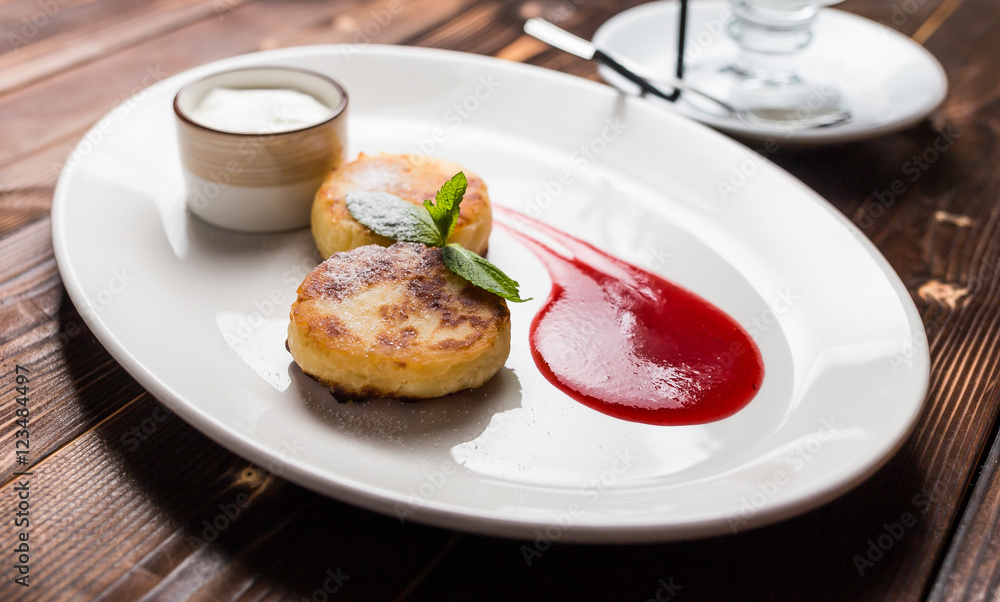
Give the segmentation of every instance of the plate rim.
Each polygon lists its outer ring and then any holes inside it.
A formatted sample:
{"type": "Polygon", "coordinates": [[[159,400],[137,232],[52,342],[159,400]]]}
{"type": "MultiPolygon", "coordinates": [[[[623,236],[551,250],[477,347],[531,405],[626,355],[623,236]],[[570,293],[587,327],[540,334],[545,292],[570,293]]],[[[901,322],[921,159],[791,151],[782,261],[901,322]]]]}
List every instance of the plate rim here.
{"type": "MultiPolygon", "coordinates": [[[[79,166],[65,165],[59,178],[53,198],[51,227],[55,257],[64,286],[85,323],[117,362],[159,401],[206,436],[227,449],[264,467],[277,458],[272,450],[212,418],[191,401],[183,398],[158,376],[137,361],[108,327],[102,322],[83,291],[77,273],[72,270],[67,248],[65,211],[70,177],[79,166]]],[[[851,476],[779,502],[775,500],[757,511],[745,529],[756,528],[797,516],[831,501],[868,479],[895,455],[911,434],[926,403],[930,369],[924,328],[908,291],[881,252],[850,221],[814,191],[779,166],[753,154],[807,194],[819,208],[854,234],[895,292],[915,336],[923,338],[920,350],[921,374],[920,400],[913,404],[904,428],[877,454],[852,472],[851,476]]],[[[597,523],[577,522],[562,531],[561,541],[578,543],[646,543],[692,539],[730,533],[725,517],[717,514],[702,519],[674,522],[597,523]]],[[[406,520],[446,528],[517,539],[531,538],[535,530],[553,524],[533,516],[516,519],[490,511],[427,499],[406,520]]],[[[295,458],[281,458],[284,470],[274,474],[334,499],[391,516],[395,505],[408,502],[405,496],[394,497],[374,486],[341,475],[333,482],[325,472],[295,458]]],[[[542,67],[451,50],[370,44],[365,51],[390,57],[406,54],[489,65],[515,72],[526,70],[589,91],[585,93],[618,94],[613,87],[542,67]]],[[[331,44],[293,47],[232,56],[191,68],[155,84],[139,94],[161,87],[171,88],[202,73],[261,57],[285,59],[317,52],[343,53],[351,44],[331,44]]],[[[752,155],[749,148],[704,125],[679,114],[652,109],[659,117],[699,128],[708,138],[718,137],[714,143],[731,144],[752,155]]],[[[116,107],[115,106],[82,136],[73,153],[116,107]]],[[[648,104],[629,98],[635,105],[648,108],[648,104]]]]}

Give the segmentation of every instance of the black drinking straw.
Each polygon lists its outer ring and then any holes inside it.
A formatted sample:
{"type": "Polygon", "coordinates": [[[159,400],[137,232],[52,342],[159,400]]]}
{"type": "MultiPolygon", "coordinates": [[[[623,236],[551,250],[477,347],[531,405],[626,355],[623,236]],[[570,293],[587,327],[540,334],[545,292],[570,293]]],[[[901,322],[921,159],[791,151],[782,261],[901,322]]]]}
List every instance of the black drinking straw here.
{"type": "MultiPolygon", "coordinates": [[[[680,96],[681,90],[676,88],[669,94],[665,93],[642,77],[637,75],[597,48],[594,53],[594,58],[628,80],[637,85],[641,90],[640,95],[644,96],[648,93],[674,103],[680,96]]],[[[676,71],[676,79],[683,79],[683,69],[684,63],[683,59],[685,43],[688,0],[680,0],[680,12],[678,26],[678,45],[676,71]]]]}
{"type": "MultiPolygon", "coordinates": [[[[680,0],[680,9],[678,23],[678,41],[676,71],[675,71],[677,79],[683,79],[684,59],[687,18],[688,0],[680,0]]],[[[676,101],[681,94],[681,90],[675,89],[668,99],[672,102],[676,101]]]]}

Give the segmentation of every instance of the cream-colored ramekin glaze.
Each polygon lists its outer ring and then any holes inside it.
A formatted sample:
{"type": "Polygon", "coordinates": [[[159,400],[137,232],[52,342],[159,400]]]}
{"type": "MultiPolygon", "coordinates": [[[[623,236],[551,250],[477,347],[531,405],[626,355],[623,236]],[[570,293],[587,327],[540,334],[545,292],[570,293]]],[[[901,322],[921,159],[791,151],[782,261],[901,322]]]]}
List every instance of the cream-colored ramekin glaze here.
{"type": "Polygon", "coordinates": [[[233,230],[248,232],[275,232],[308,226],[314,195],[329,172],[341,164],[347,142],[347,93],[337,82],[314,72],[284,67],[260,67],[226,71],[202,78],[182,88],[175,97],[173,105],[176,114],[182,166],[187,187],[187,204],[192,212],[211,224],[233,230]],[[219,130],[197,123],[190,114],[213,88],[252,89],[290,89],[310,95],[330,109],[330,116],[319,123],[293,130],[270,133],[234,133],[219,130]]]}

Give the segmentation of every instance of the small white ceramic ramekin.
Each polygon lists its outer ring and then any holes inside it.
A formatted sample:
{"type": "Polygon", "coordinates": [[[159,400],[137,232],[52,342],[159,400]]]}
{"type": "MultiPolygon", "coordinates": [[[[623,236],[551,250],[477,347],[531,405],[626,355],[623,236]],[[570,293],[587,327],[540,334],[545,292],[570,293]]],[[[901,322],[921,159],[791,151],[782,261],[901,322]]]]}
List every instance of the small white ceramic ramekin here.
{"type": "Polygon", "coordinates": [[[314,72],[284,67],[254,67],[221,72],[190,83],[176,94],[173,105],[176,114],[182,167],[187,186],[187,205],[192,212],[209,223],[228,229],[247,232],[277,232],[303,227],[309,224],[313,199],[322,182],[330,171],[342,163],[347,140],[347,93],[341,85],[329,78],[314,72]],[[213,88],[258,89],[289,89],[308,94],[330,109],[330,117],[321,122],[304,128],[265,134],[225,132],[197,123],[189,115],[213,88]]]}

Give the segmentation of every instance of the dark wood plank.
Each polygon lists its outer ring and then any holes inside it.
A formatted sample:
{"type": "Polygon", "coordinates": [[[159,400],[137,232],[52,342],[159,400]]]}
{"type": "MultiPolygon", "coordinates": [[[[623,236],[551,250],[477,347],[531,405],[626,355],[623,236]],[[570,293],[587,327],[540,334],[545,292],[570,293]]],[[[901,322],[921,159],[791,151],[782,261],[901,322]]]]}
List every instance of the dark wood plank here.
{"type": "Polygon", "coordinates": [[[4,132],[4,142],[0,149],[0,167],[55,144],[61,145],[67,154],[86,129],[117,105],[143,89],[170,75],[211,60],[261,49],[270,36],[312,25],[332,17],[350,6],[358,7],[358,2],[328,3],[318,4],[304,0],[281,3],[254,3],[220,17],[213,16],[183,28],[93,60],[73,70],[52,75],[44,80],[0,96],[0,127],[4,132]]]}
{"type": "MultiPolygon", "coordinates": [[[[48,219],[40,219],[0,240],[0,256],[7,258],[0,269],[0,326],[4,332],[0,351],[0,372],[5,380],[2,387],[5,393],[13,391],[16,365],[29,370],[31,439],[29,459],[33,463],[42,460],[86,430],[101,418],[142,393],[142,389],[114,361],[90,333],[62,289],[52,254],[48,219]]],[[[14,462],[15,430],[4,428],[0,434],[0,444],[11,459],[0,467],[0,483],[7,483],[19,466],[14,462]]],[[[14,425],[16,405],[11,401],[0,405],[0,421],[6,425],[14,425]]]]}
{"type": "MultiPolygon", "coordinates": [[[[1000,55],[1000,43],[987,32],[1000,25],[1000,17],[987,2],[967,0],[951,15],[951,21],[960,27],[942,26],[928,41],[928,48],[944,53],[943,61],[951,77],[953,92],[962,102],[950,105],[949,117],[969,125],[974,145],[965,165],[982,165],[984,169],[971,169],[967,182],[955,204],[961,207],[965,198],[981,187],[995,192],[1000,181],[996,174],[998,143],[1000,85],[987,71],[975,67],[977,57],[987,53],[992,56],[1000,55]],[[968,34],[982,37],[984,44],[967,46],[968,34]]],[[[997,477],[997,463],[1000,456],[1000,441],[994,431],[992,444],[931,596],[935,600],[994,599],[1000,586],[1000,524],[1000,482],[997,477]]],[[[952,277],[943,282],[941,303],[964,306],[1000,296],[1000,225],[1000,210],[994,199],[992,210],[986,219],[962,220],[963,211],[950,210],[948,215],[960,218],[941,225],[959,231],[952,237],[953,253],[945,259],[952,277]],[[962,260],[970,256],[981,259],[974,266],[962,260]],[[972,235],[977,230],[986,230],[981,236],[972,235]]],[[[979,348],[958,339],[952,345],[964,344],[963,353],[969,361],[988,362],[992,356],[993,366],[976,382],[956,373],[953,386],[994,405],[1000,395],[997,385],[1000,375],[995,359],[997,340],[995,334],[993,340],[984,340],[979,348]]],[[[983,310],[975,329],[985,326],[995,333],[998,307],[994,300],[991,317],[983,310]]],[[[956,416],[956,420],[975,420],[974,417],[956,416]]]]}
{"type": "Polygon", "coordinates": [[[0,28],[4,33],[3,43],[0,47],[0,55],[19,54],[33,45],[78,29],[81,23],[97,26],[112,23],[115,15],[125,13],[136,7],[127,0],[104,0],[97,2],[90,0],[56,0],[52,3],[42,0],[6,0],[0,3],[0,28]]]}
{"type": "Polygon", "coordinates": [[[279,47],[318,44],[352,44],[363,50],[363,44],[400,44],[461,14],[475,4],[475,0],[379,0],[365,3],[356,10],[342,11],[332,20],[313,26],[290,32],[287,35],[269,40],[268,47],[279,47]]]}
{"type": "MultiPolygon", "coordinates": [[[[164,24],[162,34],[127,47],[129,40],[117,40],[102,47],[104,54],[71,71],[52,74],[43,81],[0,94],[0,128],[5,134],[0,148],[0,167],[58,143],[67,155],[79,137],[103,115],[134,94],[170,75],[209,61],[237,54],[304,43],[372,41],[391,43],[416,33],[464,6],[461,2],[435,3],[424,1],[384,0],[376,5],[354,0],[329,3],[296,0],[289,2],[262,2],[242,5],[223,15],[200,9],[200,21],[177,29],[180,23],[164,24]],[[370,25],[377,25],[380,11],[389,13],[392,17],[386,25],[379,25],[377,35],[358,37],[370,25]]],[[[114,34],[128,38],[128,29],[114,34]]],[[[195,19],[190,14],[181,21],[195,19]]]]}
{"type": "Polygon", "coordinates": [[[51,207],[55,184],[68,150],[57,146],[49,146],[41,151],[25,156],[13,163],[0,168],[0,237],[47,215],[51,207]]]}
{"type": "MultiPolygon", "coordinates": [[[[0,97],[0,257],[0,326],[4,374],[17,362],[38,370],[37,458],[38,514],[38,600],[69,596],[131,599],[146,594],[167,598],[254,599],[311,596],[337,567],[350,577],[338,597],[379,600],[399,594],[410,599],[649,599],[667,584],[680,585],[678,599],[919,599],[926,590],[945,551],[977,458],[990,440],[997,413],[998,270],[997,85],[989,67],[1000,55],[995,40],[998,6],[981,0],[929,0],[897,27],[906,33],[925,31],[928,47],[942,59],[952,79],[953,94],[933,122],[884,139],[814,152],[781,152],[771,158],[818,190],[877,243],[909,287],[928,327],[934,370],[928,408],[904,450],[873,479],[830,505],[781,525],[706,541],[650,546],[554,546],[528,567],[520,543],[407,525],[328,500],[254,469],[172,417],[157,422],[158,406],[113,362],[84,328],[69,330],[79,319],[57,282],[44,217],[58,162],[84,130],[136,86],[151,65],[169,74],[221,56],[297,43],[352,42],[390,3],[260,3],[177,27],[163,26],[150,40],[114,42],[81,64],[51,69],[0,97]],[[872,194],[889,188],[913,154],[929,147],[951,128],[959,133],[958,141],[888,206],[872,194]],[[856,559],[909,512],[916,522],[860,576],[856,559]],[[193,539],[243,492],[252,500],[217,540],[202,546],[193,539]],[[130,428],[152,419],[158,428],[136,451],[125,442],[130,428]],[[923,27],[936,14],[941,22],[923,27]]],[[[519,25],[526,16],[547,15],[585,37],[622,6],[612,3],[414,1],[371,39],[490,53],[596,78],[594,66],[525,40],[519,25]]],[[[969,553],[949,558],[948,597],[988,593],[996,570],[995,535],[997,496],[994,475],[987,470],[958,541],[969,553]]],[[[897,3],[850,0],[840,6],[889,23],[897,3]]],[[[0,596],[6,599],[24,592],[4,581],[0,596]]],[[[0,418],[9,425],[13,409],[4,404],[0,418]]],[[[5,478],[8,500],[16,484],[5,478]]]]}
{"type": "Polygon", "coordinates": [[[978,600],[994,598],[1000,589],[1000,480],[997,469],[1000,464],[1000,443],[995,438],[990,452],[980,472],[976,486],[930,595],[929,599],[936,602],[947,600],[978,600]]]}
{"type": "MultiPolygon", "coordinates": [[[[134,600],[146,595],[154,599],[252,600],[261,596],[310,597],[330,580],[328,570],[341,578],[343,599],[386,599],[404,588],[420,571],[422,560],[449,543],[450,532],[400,522],[394,518],[377,516],[296,487],[251,465],[208,440],[144,393],[126,408],[65,446],[58,454],[34,466],[32,475],[7,484],[0,495],[15,500],[14,488],[28,480],[30,524],[26,527],[33,558],[29,591],[7,579],[0,580],[0,600],[22,599],[26,592],[35,600],[76,599],[134,600]]],[[[4,542],[24,529],[4,524],[4,542]]]]}
{"type": "Polygon", "coordinates": [[[865,0],[848,0],[837,4],[834,8],[853,13],[879,23],[906,36],[913,36],[938,10],[944,4],[954,3],[954,0],[915,0],[908,2],[899,1],[887,2],[872,2],[865,0]]]}
{"type": "Polygon", "coordinates": [[[19,22],[7,32],[6,39],[12,50],[0,55],[0,94],[123,49],[149,38],[158,36],[208,17],[220,16],[231,9],[226,0],[208,3],[197,0],[160,0],[138,4],[130,3],[95,2],[76,6],[62,6],[58,0],[34,3],[29,11],[27,7],[19,22]],[[73,52],[64,52],[71,47],[73,52]]]}

